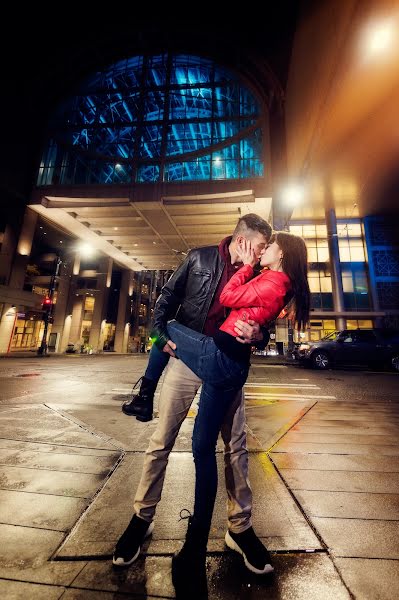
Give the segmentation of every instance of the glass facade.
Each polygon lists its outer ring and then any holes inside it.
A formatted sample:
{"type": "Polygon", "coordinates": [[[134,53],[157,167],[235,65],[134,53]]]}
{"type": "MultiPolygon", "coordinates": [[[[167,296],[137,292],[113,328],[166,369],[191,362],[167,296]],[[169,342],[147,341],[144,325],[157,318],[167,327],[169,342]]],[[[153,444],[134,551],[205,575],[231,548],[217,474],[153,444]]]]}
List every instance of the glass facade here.
{"type": "Polygon", "coordinates": [[[367,243],[369,275],[370,279],[370,288],[374,293],[374,303],[380,310],[385,312],[383,322],[386,327],[399,328],[399,242],[398,238],[399,224],[397,217],[368,216],[364,220],[365,238],[367,243]]]}
{"type": "Polygon", "coordinates": [[[344,306],[346,310],[366,310],[371,308],[370,301],[367,269],[366,264],[366,258],[362,228],[360,222],[352,222],[348,223],[338,223],[337,228],[340,260],[341,264],[344,299],[344,306]]]}
{"type": "MultiPolygon", "coordinates": [[[[360,221],[347,223],[343,222],[337,222],[337,231],[342,277],[345,310],[367,310],[371,309],[364,237],[360,221]]],[[[326,225],[322,224],[294,224],[289,227],[291,232],[304,238],[308,250],[309,272],[309,284],[312,296],[311,308],[318,311],[323,310],[333,310],[333,302],[329,252],[326,225]]]]}
{"type": "Polygon", "coordinates": [[[315,310],[333,310],[333,302],[331,276],[327,235],[327,227],[323,224],[307,224],[299,225],[295,224],[290,226],[290,232],[303,237],[307,247],[309,265],[308,278],[311,295],[311,308],[315,310]]]}
{"type": "Polygon", "coordinates": [[[161,54],[149,57],[138,56],[116,63],[96,74],[83,85],[77,94],[62,105],[52,119],[48,141],[42,157],[36,185],[105,184],[142,183],[237,179],[260,177],[264,175],[264,156],[260,106],[252,93],[229,71],[216,65],[214,61],[188,55],[161,54]]]}

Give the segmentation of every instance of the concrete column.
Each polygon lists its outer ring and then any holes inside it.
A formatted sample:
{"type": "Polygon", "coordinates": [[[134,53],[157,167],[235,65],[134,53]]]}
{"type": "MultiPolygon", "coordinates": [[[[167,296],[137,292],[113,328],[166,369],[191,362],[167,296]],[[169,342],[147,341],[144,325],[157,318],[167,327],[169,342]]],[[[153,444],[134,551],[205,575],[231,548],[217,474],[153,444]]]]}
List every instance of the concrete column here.
{"type": "Polygon", "coordinates": [[[111,287],[112,276],[113,260],[112,258],[108,257],[107,258],[107,263],[106,261],[107,268],[106,283],[106,287],[109,288],[111,287]]]}
{"type": "MultiPolygon", "coordinates": [[[[333,304],[334,310],[339,313],[343,313],[344,309],[344,300],[342,280],[342,275],[339,250],[336,215],[334,208],[327,206],[325,212],[326,218],[328,245],[329,249],[330,265],[332,285],[333,304]]],[[[346,325],[346,319],[339,315],[336,319],[336,325],[337,329],[345,329],[346,325]]]]}
{"type": "Polygon", "coordinates": [[[68,314],[65,318],[62,331],[59,342],[58,347],[56,350],[57,353],[63,353],[66,351],[70,336],[72,320],[72,315],[68,314]]]}
{"type": "Polygon", "coordinates": [[[25,280],[26,268],[30,254],[38,216],[38,214],[27,207],[25,211],[24,219],[17,246],[17,251],[12,265],[12,269],[9,280],[9,287],[16,289],[23,289],[25,280]]]}
{"type": "Polygon", "coordinates": [[[17,308],[9,304],[5,304],[2,316],[0,322],[0,353],[7,353],[9,349],[14,328],[17,314],[17,308]]]}
{"type": "Polygon", "coordinates": [[[115,341],[114,348],[116,352],[127,352],[129,332],[130,327],[128,323],[127,315],[129,286],[130,280],[130,271],[126,270],[122,271],[121,287],[119,297],[117,320],[115,334],[115,341]]]}
{"type": "Polygon", "coordinates": [[[74,344],[79,341],[83,315],[83,308],[84,298],[76,295],[77,285],[80,269],[80,253],[76,252],[74,256],[69,256],[66,262],[67,265],[66,270],[69,280],[69,287],[64,316],[64,321],[60,340],[57,352],[61,353],[65,351],[69,342],[74,344]]]}
{"type": "Polygon", "coordinates": [[[77,276],[78,274],[79,276],[80,269],[81,257],[80,252],[76,252],[73,264],[73,275],[77,276]]]}
{"type": "Polygon", "coordinates": [[[103,350],[104,338],[105,318],[110,286],[111,277],[110,276],[110,269],[112,273],[112,258],[106,257],[99,261],[99,272],[96,277],[97,279],[97,291],[95,295],[95,301],[92,322],[90,332],[89,342],[93,347],[93,352],[95,353],[103,350]]]}
{"type": "Polygon", "coordinates": [[[83,314],[83,307],[85,298],[82,296],[76,296],[73,303],[72,314],[70,329],[69,341],[74,344],[81,339],[81,333],[83,314]]]}

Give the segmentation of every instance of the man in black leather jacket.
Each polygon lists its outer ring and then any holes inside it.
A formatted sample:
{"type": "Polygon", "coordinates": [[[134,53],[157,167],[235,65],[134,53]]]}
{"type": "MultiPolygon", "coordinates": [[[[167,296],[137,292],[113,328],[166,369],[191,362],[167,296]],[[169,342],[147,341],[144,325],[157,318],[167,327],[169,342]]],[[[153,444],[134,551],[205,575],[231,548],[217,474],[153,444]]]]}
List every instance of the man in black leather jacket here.
{"type": "MultiPolygon", "coordinates": [[[[174,318],[186,326],[209,335],[219,327],[226,314],[218,299],[221,290],[240,265],[235,248],[242,238],[250,239],[260,255],[271,234],[271,226],[258,216],[251,214],[240,218],[232,237],[224,239],[218,246],[210,246],[191,250],[182,265],[177,269],[163,288],[155,306],[153,323],[157,338],[156,343],[167,355],[175,356],[165,329],[167,321],[174,318]]],[[[115,565],[125,566],[131,564],[138,557],[143,540],[153,529],[153,519],[157,504],[160,500],[168,459],[183,421],[201,384],[201,380],[181,361],[171,357],[167,366],[159,402],[159,422],[147,449],[140,482],[134,501],[134,516],[115,548],[113,561],[115,565]]],[[[225,476],[228,499],[228,510],[229,533],[233,535],[236,543],[235,549],[243,554],[247,568],[258,573],[262,572],[265,556],[264,547],[253,531],[251,521],[252,495],[248,477],[248,454],[246,446],[244,396],[241,390],[226,416],[221,432],[225,447],[225,476]]],[[[146,421],[152,419],[152,401],[157,382],[153,380],[147,370],[142,382],[139,395],[122,408],[125,413],[146,421]]],[[[237,338],[243,343],[259,343],[264,347],[268,341],[268,332],[262,333],[256,323],[239,321],[237,325],[237,338]]]]}

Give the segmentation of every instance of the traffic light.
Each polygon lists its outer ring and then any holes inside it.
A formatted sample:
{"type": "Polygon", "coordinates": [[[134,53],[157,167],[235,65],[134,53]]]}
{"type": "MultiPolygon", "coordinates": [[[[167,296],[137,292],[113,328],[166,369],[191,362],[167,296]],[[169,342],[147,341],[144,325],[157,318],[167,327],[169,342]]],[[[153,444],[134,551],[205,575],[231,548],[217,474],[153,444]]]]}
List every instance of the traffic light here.
{"type": "Polygon", "coordinates": [[[49,313],[52,307],[52,299],[48,297],[46,297],[43,299],[42,306],[42,310],[43,310],[48,313],[49,313]]]}

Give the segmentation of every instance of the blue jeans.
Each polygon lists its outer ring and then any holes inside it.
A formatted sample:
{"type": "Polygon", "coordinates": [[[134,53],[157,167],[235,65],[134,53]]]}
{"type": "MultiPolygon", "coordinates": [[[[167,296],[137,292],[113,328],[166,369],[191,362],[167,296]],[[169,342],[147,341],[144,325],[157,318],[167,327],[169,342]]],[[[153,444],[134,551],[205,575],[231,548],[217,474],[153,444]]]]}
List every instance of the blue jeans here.
{"type": "Polygon", "coordinates": [[[248,373],[249,365],[243,363],[239,363],[230,358],[218,348],[212,338],[197,332],[173,320],[168,323],[167,330],[171,340],[176,344],[176,357],[180,358],[203,382],[224,390],[232,390],[236,391],[241,389],[246,380],[248,373]]]}
{"type": "Polygon", "coordinates": [[[154,382],[158,382],[162,374],[162,373],[168,362],[170,355],[160,350],[153,344],[149,355],[149,359],[146,370],[144,376],[148,379],[154,382]]]}
{"type": "Polygon", "coordinates": [[[244,384],[248,375],[249,365],[235,362],[218,349],[213,339],[188,328],[172,320],[167,327],[169,335],[176,345],[176,356],[182,360],[203,382],[198,413],[195,422],[192,441],[193,454],[196,472],[194,514],[195,520],[203,530],[209,533],[218,484],[218,477],[216,457],[216,446],[218,438],[226,413],[237,394],[244,384]]]}
{"type": "MultiPolygon", "coordinates": [[[[167,324],[167,330],[170,338],[177,346],[175,353],[202,381],[212,384],[217,387],[239,390],[243,385],[248,375],[248,368],[246,364],[238,363],[219,350],[212,338],[200,333],[172,320],[167,324]]],[[[146,378],[158,382],[169,359],[169,354],[158,349],[154,344],[151,349],[148,363],[145,373],[146,378]]]]}

